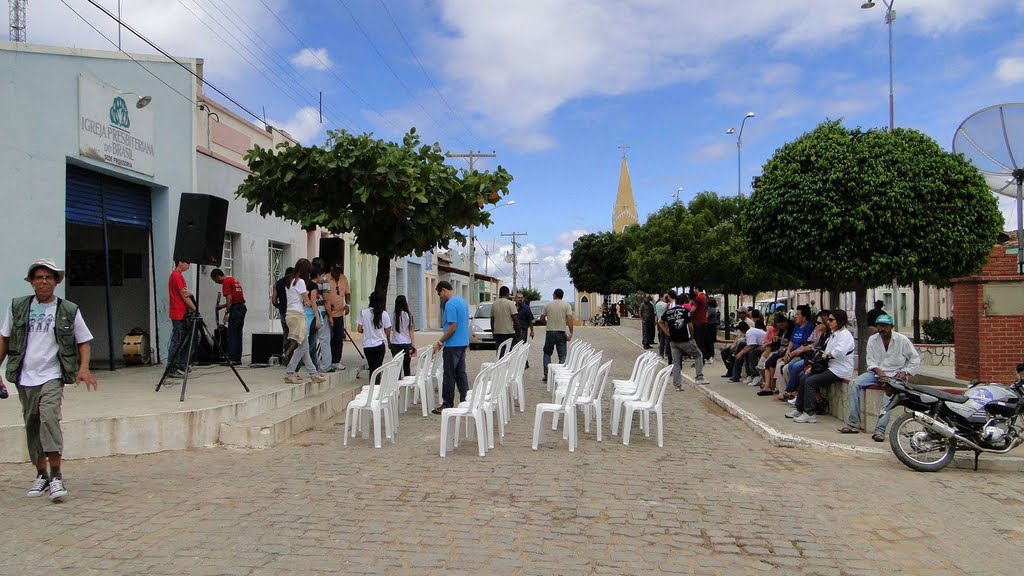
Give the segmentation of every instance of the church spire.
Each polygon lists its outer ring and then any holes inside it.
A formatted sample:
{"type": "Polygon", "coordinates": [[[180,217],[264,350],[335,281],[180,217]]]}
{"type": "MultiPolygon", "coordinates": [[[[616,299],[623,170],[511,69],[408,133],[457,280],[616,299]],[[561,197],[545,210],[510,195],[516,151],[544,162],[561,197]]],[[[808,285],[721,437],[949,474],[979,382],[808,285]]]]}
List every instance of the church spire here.
{"type": "Polygon", "coordinates": [[[613,211],[613,221],[612,232],[622,232],[627,226],[638,223],[638,215],[631,186],[629,172],[626,155],[626,150],[629,146],[622,145],[618,147],[623,150],[621,162],[620,171],[616,201],[613,211]]]}

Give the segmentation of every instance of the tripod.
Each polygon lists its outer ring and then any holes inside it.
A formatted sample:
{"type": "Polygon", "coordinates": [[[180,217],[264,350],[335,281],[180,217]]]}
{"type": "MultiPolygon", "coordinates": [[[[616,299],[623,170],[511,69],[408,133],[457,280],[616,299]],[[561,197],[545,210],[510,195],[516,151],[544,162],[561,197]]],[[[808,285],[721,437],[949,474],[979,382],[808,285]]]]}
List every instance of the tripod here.
{"type": "MultiPolygon", "coordinates": [[[[221,346],[211,335],[207,326],[199,314],[190,312],[185,318],[188,328],[188,352],[179,401],[184,402],[188,378],[191,368],[194,363],[194,355],[198,329],[201,329],[213,344],[214,351],[218,361],[227,363],[230,368],[246,392],[250,392],[250,390],[221,346]]],[[[156,387],[155,391],[159,392],[173,366],[173,362],[179,351],[187,343],[183,341],[173,350],[169,351],[168,363],[162,376],[156,387]]]]}
{"type": "Polygon", "coordinates": [[[365,361],[365,358],[363,354],[360,350],[359,346],[357,346],[347,329],[348,328],[344,328],[344,339],[348,340],[352,345],[352,346],[357,352],[361,359],[365,361]]]}

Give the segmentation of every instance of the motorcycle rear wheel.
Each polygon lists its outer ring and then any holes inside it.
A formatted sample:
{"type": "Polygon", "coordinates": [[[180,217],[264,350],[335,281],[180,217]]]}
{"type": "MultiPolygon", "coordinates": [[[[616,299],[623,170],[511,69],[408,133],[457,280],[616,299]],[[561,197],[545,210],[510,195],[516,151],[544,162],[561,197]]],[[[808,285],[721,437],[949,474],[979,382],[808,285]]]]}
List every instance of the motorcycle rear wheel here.
{"type": "Polygon", "coordinates": [[[936,472],[941,470],[951,463],[955,455],[955,444],[928,430],[924,426],[913,419],[913,415],[908,412],[896,418],[890,427],[889,438],[891,448],[898,459],[904,464],[915,471],[924,472],[936,472]],[[928,432],[933,440],[941,441],[941,446],[937,449],[923,452],[915,450],[911,443],[912,437],[921,432],[928,432]]]}

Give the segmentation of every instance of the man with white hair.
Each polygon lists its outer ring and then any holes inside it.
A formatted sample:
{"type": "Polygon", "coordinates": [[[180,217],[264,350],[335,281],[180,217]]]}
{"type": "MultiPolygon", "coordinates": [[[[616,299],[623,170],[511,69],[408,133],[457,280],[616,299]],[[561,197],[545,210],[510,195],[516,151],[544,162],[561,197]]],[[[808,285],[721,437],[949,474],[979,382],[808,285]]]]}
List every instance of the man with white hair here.
{"type": "MultiPolygon", "coordinates": [[[[88,390],[95,390],[98,384],[89,369],[91,334],[75,304],[57,297],[54,293],[56,286],[64,279],[65,271],[49,259],[39,259],[30,264],[25,280],[31,283],[35,294],[12,299],[0,331],[0,363],[7,359],[6,378],[16,386],[21,403],[29,455],[38,472],[27,494],[30,498],[39,496],[48,490],[51,502],[61,500],[67,493],[61,470],[63,442],[60,420],[64,385],[85,383],[88,390]]],[[[8,398],[9,392],[0,377],[0,398],[8,398]]]]}

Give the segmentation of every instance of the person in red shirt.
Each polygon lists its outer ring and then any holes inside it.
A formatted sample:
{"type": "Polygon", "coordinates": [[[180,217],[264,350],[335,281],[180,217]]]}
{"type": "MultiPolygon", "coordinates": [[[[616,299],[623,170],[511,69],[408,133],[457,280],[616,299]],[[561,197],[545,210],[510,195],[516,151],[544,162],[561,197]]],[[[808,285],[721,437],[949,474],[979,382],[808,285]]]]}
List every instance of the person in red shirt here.
{"type": "Polygon", "coordinates": [[[707,337],[706,333],[707,327],[707,297],[702,286],[696,285],[690,289],[690,295],[692,302],[691,314],[695,333],[694,338],[697,345],[703,356],[705,362],[714,351],[707,349],[707,337]]]}
{"type": "Polygon", "coordinates": [[[196,306],[188,289],[182,273],[190,268],[189,262],[175,260],[175,266],[170,275],[168,283],[169,297],[169,315],[172,322],[172,333],[168,348],[168,358],[169,370],[168,377],[183,377],[188,366],[188,324],[185,317],[188,311],[197,312],[196,306]]]}
{"type": "Polygon", "coordinates": [[[227,354],[230,362],[238,365],[241,361],[242,351],[243,329],[246,311],[244,292],[240,283],[232,277],[226,276],[221,269],[213,269],[210,274],[211,279],[222,287],[222,293],[226,299],[226,303],[219,305],[217,309],[218,314],[221,308],[225,309],[224,316],[224,322],[227,326],[227,354]]]}

